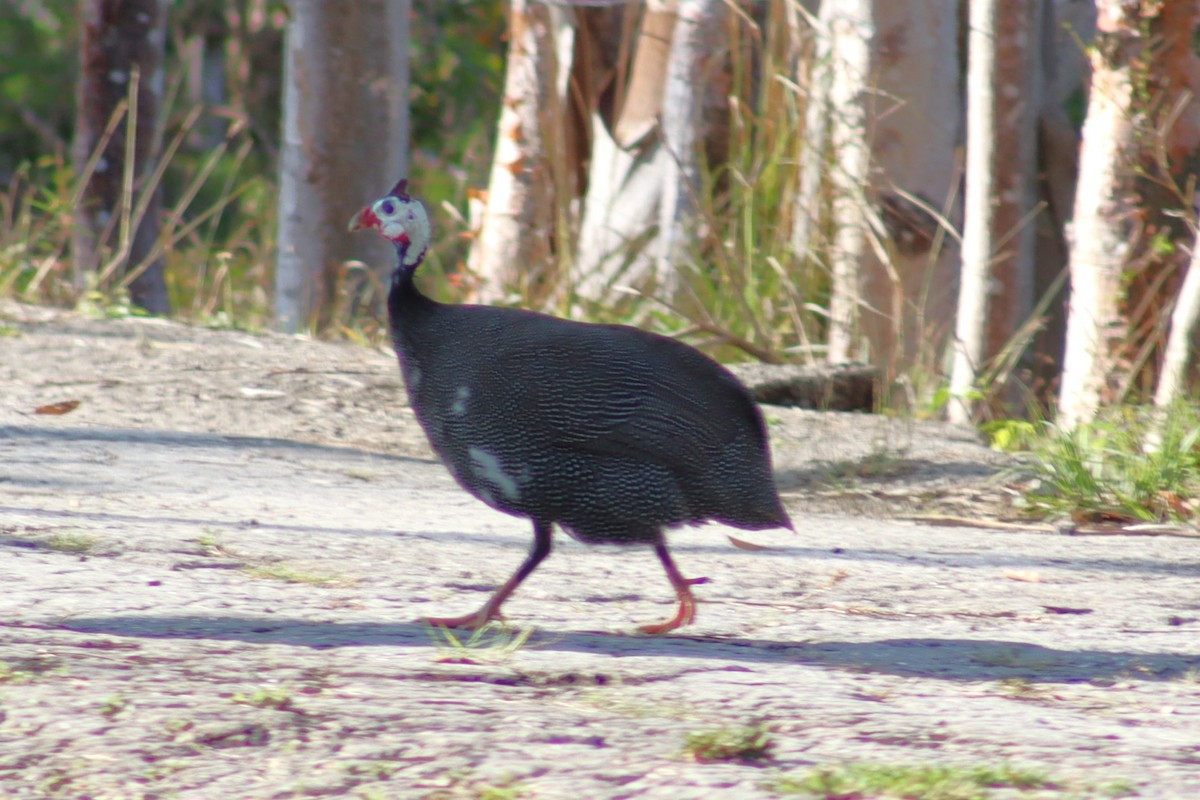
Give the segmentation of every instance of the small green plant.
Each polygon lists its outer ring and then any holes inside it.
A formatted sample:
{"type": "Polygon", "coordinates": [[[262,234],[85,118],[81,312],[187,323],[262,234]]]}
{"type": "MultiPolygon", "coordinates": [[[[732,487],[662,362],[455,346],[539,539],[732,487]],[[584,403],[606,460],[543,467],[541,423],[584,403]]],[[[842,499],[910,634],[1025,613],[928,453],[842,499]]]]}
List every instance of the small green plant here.
{"type": "Polygon", "coordinates": [[[455,631],[443,626],[430,626],[430,636],[438,653],[437,662],[470,664],[481,663],[501,663],[509,659],[528,642],[533,633],[533,628],[512,628],[497,622],[490,622],[481,628],[474,630],[466,640],[461,639],[455,631]]]}
{"type": "Polygon", "coordinates": [[[1194,409],[1180,407],[1164,410],[1133,408],[1112,408],[1093,422],[1067,431],[1046,423],[1033,447],[1035,479],[1022,498],[1030,511],[1041,516],[1069,516],[1077,520],[1109,519],[1150,522],[1186,519],[1195,515],[1194,500],[1200,490],[1200,417],[1194,409]]]}
{"type": "Polygon", "coordinates": [[[421,800],[520,800],[527,795],[519,782],[509,781],[499,784],[474,779],[469,771],[456,771],[450,775],[451,785],[448,789],[438,790],[422,796],[421,800]]]}
{"type": "Polygon", "coordinates": [[[182,770],[186,767],[186,762],[178,759],[172,759],[159,761],[153,763],[143,771],[142,775],[145,780],[152,782],[162,780],[167,777],[182,770]]]}
{"type": "Polygon", "coordinates": [[[72,532],[61,532],[53,535],[46,540],[47,549],[57,552],[70,554],[83,555],[91,552],[98,546],[98,540],[85,534],[72,532]]]}
{"type": "Polygon", "coordinates": [[[1096,789],[1097,795],[1101,797],[1114,798],[1120,798],[1134,796],[1139,794],[1130,782],[1123,780],[1118,780],[1099,785],[1096,789]]]}
{"type": "Polygon", "coordinates": [[[258,708],[271,708],[279,710],[286,710],[292,707],[293,700],[290,690],[284,687],[259,688],[248,695],[240,692],[232,694],[231,701],[237,704],[252,706],[258,708]]]}
{"type": "Polygon", "coordinates": [[[203,533],[194,540],[205,556],[216,557],[234,558],[233,554],[225,545],[218,534],[212,531],[207,530],[203,533]]]}
{"type": "Polygon", "coordinates": [[[364,777],[371,780],[389,780],[399,767],[398,762],[383,760],[372,760],[370,761],[353,761],[342,764],[341,768],[349,775],[364,777]]]}
{"type": "Polygon", "coordinates": [[[62,673],[66,671],[62,661],[58,657],[48,654],[38,656],[0,661],[0,683],[20,684],[29,682],[40,676],[52,673],[62,673]]]}
{"type": "Polygon", "coordinates": [[[512,785],[503,787],[485,785],[476,788],[476,796],[477,800],[520,800],[522,795],[522,791],[520,787],[516,785],[512,785]]]}
{"type": "Polygon", "coordinates": [[[869,798],[876,800],[987,800],[991,789],[1013,789],[1024,790],[1049,788],[1054,785],[1042,774],[1005,765],[1001,767],[936,765],[887,765],[864,763],[852,763],[835,766],[818,767],[802,777],[784,777],[774,783],[772,788],[780,793],[829,799],[869,798]]]}
{"type": "Polygon", "coordinates": [[[287,565],[279,564],[246,566],[243,571],[254,577],[291,583],[325,587],[346,585],[350,582],[340,577],[306,572],[287,565]]]}
{"type": "Polygon", "coordinates": [[[767,727],[762,723],[752,725],[723,727],[709,731],[688,733],[684,747],[684,754],[695,761],[703,762],[730,761],[751,763],[769,760],[772,746],[772,737],[767,727]]]}
{"type": "Polygon", "coordinates": [[[998,419],[983,424],[980,429],[988,439],[990,445],[993,449],[1003,452],[1015,452],[1029,450],[1037,440],[1041,425],[1036,422],[1020,419],[998,419]]]}
{"type": "Polygon", "coordinates": [[[167,732],[173,736],[177,736],[193,729],[196,725],[193,721],[181,718],[170,718],[163,725],[167,732]]]}
{"type": "Polygon", "coordinates": [[[119,695],[112,695],[103,701],[100,708],[100,715],[108,717],[115,717],[128,706],[129,702],[127,698],[119,695]]]}

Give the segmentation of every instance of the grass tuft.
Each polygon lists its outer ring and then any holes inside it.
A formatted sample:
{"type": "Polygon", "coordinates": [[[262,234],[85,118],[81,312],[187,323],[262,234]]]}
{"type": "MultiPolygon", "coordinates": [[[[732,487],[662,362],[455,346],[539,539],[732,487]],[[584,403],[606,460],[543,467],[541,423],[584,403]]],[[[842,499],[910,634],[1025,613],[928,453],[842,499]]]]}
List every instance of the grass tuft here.
{"type": "Polygon", "coordinates": [[[468,638],[464,640],[452,629],[442,626],[430,626],[430,635],[438,654],[435,660],[441,663],[476,664],[481,663],[502,663],[509,659],[526,644],[534,632],[532,628],[515,629],[498,622],[490,622],[484,626],[471,632],[468,638]]]}
{"type": "Polygon", "coordinates": [[[1053,784],[1042,774],[1005,765],[999,767],[938,765],[886,765],[863,763],[851,763],[842,765],[818,767],[800,778],[785,777],[774,783],[773,787],[778,793],[835,800],[916,800],[986,800],[994,789],[1009,789],[1026,790],[1052,788],[1053,784]]]}
{"type": "Polygon", "coordinates": [[[684,747],[684,754],[693,760],[700,762],[733,762],[752,763],[768,761],[773,744],[770,732],[763,723],[743,726],[728,726],[709,731],[688,733],[684,747]]]}
{"type": "Polygon", "coordinates": [[[249,694],[239,692],[232,695],[231,699],[235,704],[252,706],[258,708],[270,708],[278,710],[287,710],[292,706],[293,698],[289,689],[282,687],[275,687],[271,688],[260,688],[249,694]]]}
{"type": "Polygon", "coordinates": [[[85,555],[92,552],[98,547],[99,543],[96,538],[82,533],[61,532],[53,535],[45,541],[45,548],[55,552],[78,555],[85,555]]]}
{"type": "Polygon", "coordinates": [[[1193,519],[1197,510],[1196,496],[1200,496],[1200,417],[1194,408],[1176,407],[1164,411],[1134,407],[1107,409],[1092,423],[1068,431],[1044,422],[1030,447],[1035,459],[1033,463],[1034,479],[1022,496],[1028,511],[1044,517],[1068,517],[1076,521],[1166,522],[1193,519]]]}
{"type": "Polygon", "coordinates": [[[244,566],[244,571],[251,576],[264,579],[281,581],[287,583],[324,587],[344,586],[351,582],[340,577],[306,572],[293,567],[281,564],[244,566]]]}

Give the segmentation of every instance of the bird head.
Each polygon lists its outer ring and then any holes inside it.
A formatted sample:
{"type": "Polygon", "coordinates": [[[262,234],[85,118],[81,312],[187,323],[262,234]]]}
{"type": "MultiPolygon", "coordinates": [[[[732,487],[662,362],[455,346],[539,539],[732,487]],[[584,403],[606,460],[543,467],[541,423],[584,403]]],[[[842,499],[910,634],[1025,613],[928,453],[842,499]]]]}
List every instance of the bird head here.
{"type": "Polygon", "coordinates": [[[376,231],[395,246],[402,266],[413,268],[421,262],[429,245],[431,233],[429,218],[422,203],[409,196],[406,191],[407,179],[401,179],[389,194],[364,208],[353,217],[349,224],[349,230],[353,232],[368,229],[376,231]]]}

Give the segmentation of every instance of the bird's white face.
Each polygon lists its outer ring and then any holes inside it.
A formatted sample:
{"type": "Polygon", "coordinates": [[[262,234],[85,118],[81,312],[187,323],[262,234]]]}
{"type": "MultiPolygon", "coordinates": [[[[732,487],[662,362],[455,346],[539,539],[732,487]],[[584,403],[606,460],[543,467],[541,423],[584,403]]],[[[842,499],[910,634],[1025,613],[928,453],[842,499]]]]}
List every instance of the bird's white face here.
{"type": "Polygon", "coordinates": [[[429,245],[431,233],[431,228],[427,213],[420,202],[411,198],[389,195],[364,208],[351,222],[350,227],[352,231],[370,228],[375,230],[398,247],[405,266],[414,266],[421,261],[429,245]]]}

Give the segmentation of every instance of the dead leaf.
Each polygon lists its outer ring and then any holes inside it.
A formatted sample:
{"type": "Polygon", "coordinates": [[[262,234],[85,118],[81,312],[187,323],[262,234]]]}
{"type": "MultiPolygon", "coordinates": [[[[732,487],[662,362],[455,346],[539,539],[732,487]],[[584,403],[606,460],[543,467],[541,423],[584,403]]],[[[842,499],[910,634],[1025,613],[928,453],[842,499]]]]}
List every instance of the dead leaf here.
{"type": "Polygon", "coordinates": [[[41,415],[63,415],[69,413],[74,410],[79,406],[81,401],[73,399],[55,403],[38,406],[33,413],[41,415]]]}
{"type": "Polygon", "coordinates": [[[751,551],[771,550],[771,547],[743,540],[730,535],[726,535],[732,545],[740,549],[751,551]]]}

